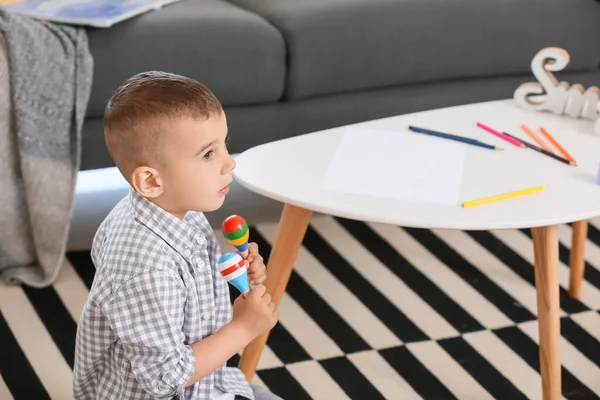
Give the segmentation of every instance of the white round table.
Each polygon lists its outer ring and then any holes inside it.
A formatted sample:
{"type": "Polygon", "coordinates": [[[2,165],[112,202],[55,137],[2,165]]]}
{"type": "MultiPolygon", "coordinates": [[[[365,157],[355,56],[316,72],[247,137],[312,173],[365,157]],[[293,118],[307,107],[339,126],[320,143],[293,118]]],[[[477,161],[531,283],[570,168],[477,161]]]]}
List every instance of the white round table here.
{"type": "MultiPolygon", "coordinates": [[[[593,134],[593,122],[545,113],[525,111],[509,100],[473,104],[421,112],[366,122],[353,126],[374,130],[405,130],[411,125],[469,137],[504,148],[504,151],[494,151],[468,145],[459,195],[461,202],[540,185],[546,186],[543,192],[469,208],[453,205],[412,202],[374,196],[347,194],[324,189],[323,180],[344,131],[344,127],[332,129],[269,143],[247,150],[238,156],[234,177],[241,185],[254,192],[285,203],[278,234],[269,262],[266,286],[277,306],[285,289],[300,245],[313,211],[357,220],[392,224],[405,227],[476,230],[532,228],[534,247],[543,398],[552,400],[561,398],[560,334],[558,264],[558,224],[575,222],[571,264],[572,272],[570,294],[577,298],[583,274],[583,246],[587,232],[587,219],[600,215],[600,187],[595,183],[600,161],[600,137],[593,134]],[[519,148],[477,127],[478,121],[533,143],[538,144],[519,128],[524,123],[533,129],[544,126],[577,161],[578,166],[570,166],[529,149],[519,148]]],[[[244,350],[239,366],[251,380],[267,339],[267,335],[256,339],[244,350]]],[[[401,171],[380,171],[389,176],[390,185],[401,171]]]]}

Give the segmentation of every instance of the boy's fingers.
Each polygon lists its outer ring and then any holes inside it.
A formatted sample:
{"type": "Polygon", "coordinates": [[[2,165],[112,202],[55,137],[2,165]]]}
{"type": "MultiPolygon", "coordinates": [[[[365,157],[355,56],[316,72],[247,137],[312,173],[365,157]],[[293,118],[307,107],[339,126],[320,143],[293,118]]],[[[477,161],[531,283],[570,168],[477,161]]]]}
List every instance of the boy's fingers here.
{"type": "Polygon", "coordinates": [[[266,291],[266,287],[263,285],[257,285],[251,293],[252,296],[255,296],[262,297],[263,295],[266,291]]]}
{"type": "Polygon", "coordinates": [[[265,293],[262,297],[267,304],[271,304],[271,299],[272,301],[271,295],[269,293],[265,293]]]}
{"type": "Polygon", "coordinates": [[[258,244],[254,242],[250,242],[249,244],[248,242],[248,253],[258,254],[258,244]]]}
{"type": "Polygon", "coordinates": [[[264,270],[260,270],[256,271],[248,272],[248,274],[249,278],[254,279],[256,279],[266,277],[266,271],[264,270]]]}
{"type": "MultiPolygon", "coordinates": [[[[246,265],[247,269],[249,269],[254,261],[252,255],[248,255],[248,257],[244,259],[246,261],[246,265]]],[[[240,254],[242,257],[242,258],[244,257],[240,254]]]]}
{"type": "Polygon", "coordinates": [[[265,266],[261,263],[248,263],[247,267],[247,271],[249,272],[253,272],[260,271],[265,266]]]}
{"type": "Polygon", "coordinates": [[[247,260],[252,254],[249,253],[248,250],[247,250],[243,252],[239,250],[235,249],[234,252],[244,259],[246,259],[247,260]]]}
{"type": "Polygon", "coordinates": [[[253,284],[264,284],[265,281],[266,283],[266,275],[261,275],[263,276],[254,277],[250,278],[250,282],[253,284]]]}

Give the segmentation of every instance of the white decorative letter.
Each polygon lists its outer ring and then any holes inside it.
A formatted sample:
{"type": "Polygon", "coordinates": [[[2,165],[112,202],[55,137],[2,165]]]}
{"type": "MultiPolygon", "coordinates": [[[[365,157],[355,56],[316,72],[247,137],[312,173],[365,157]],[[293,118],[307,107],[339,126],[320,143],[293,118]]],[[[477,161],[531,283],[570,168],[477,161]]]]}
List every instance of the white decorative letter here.
{"type": "Polygon", "coordinates": [[[552,73],[564,69],[568,64],[570,60],[569,54],[561,48],[549,47],[538,52],[531,62],[531,70],[539,83],[530,82],[522,84],[514,91],[514,99],[521,107],[532,110],[549,111],[559,115],[564,114],[576,118],[581,117],[592,120],[597,120],[599,115],[600,89],[595,86],[589,87],[585,92],[581,83],[570,86],[568,82],[558,82],[552,73]],[[547,95],[541,100],[535,101],[536,96],[530,97],[532,95],[543,95],[547,95]]]}

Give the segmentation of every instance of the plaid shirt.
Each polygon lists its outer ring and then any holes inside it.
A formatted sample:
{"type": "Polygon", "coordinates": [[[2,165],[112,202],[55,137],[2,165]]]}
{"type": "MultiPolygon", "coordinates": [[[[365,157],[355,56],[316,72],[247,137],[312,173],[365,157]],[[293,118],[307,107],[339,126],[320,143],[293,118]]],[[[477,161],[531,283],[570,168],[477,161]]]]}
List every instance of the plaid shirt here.
{"type": "Polygon", "coordinates": [[[74,399],[179,399],[210,400],[220,391],[239,395],[254,400],[252,389],[239,369],[228,367],[224,364],[208,376],[188,388],[183,388],[195,370],[195,358],[190,345],[214,333],[230,320],[231,310],[228,284],[218,271],[219,245],[208,222],[202,213],[189,212],[183,222],[131,190],[129,195],[119,202],[98,229],[92,247],[92,258],[96,268],[96,275],[78,325],[75,355],[74,378],[74,399]]]}

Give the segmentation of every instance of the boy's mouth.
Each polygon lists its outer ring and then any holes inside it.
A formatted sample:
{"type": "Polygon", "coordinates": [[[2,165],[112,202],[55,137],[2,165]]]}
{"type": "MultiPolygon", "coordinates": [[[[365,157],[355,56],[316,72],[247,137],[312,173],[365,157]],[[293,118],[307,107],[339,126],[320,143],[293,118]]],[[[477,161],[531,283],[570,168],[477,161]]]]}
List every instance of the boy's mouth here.
{"type": "Polygon", "coordinates": [[[219,192],[219,194],[224,195],[228,193],[229,192],[229,188],[230,184],[227,184],[226,186],[222,188],[219,192]]]}

